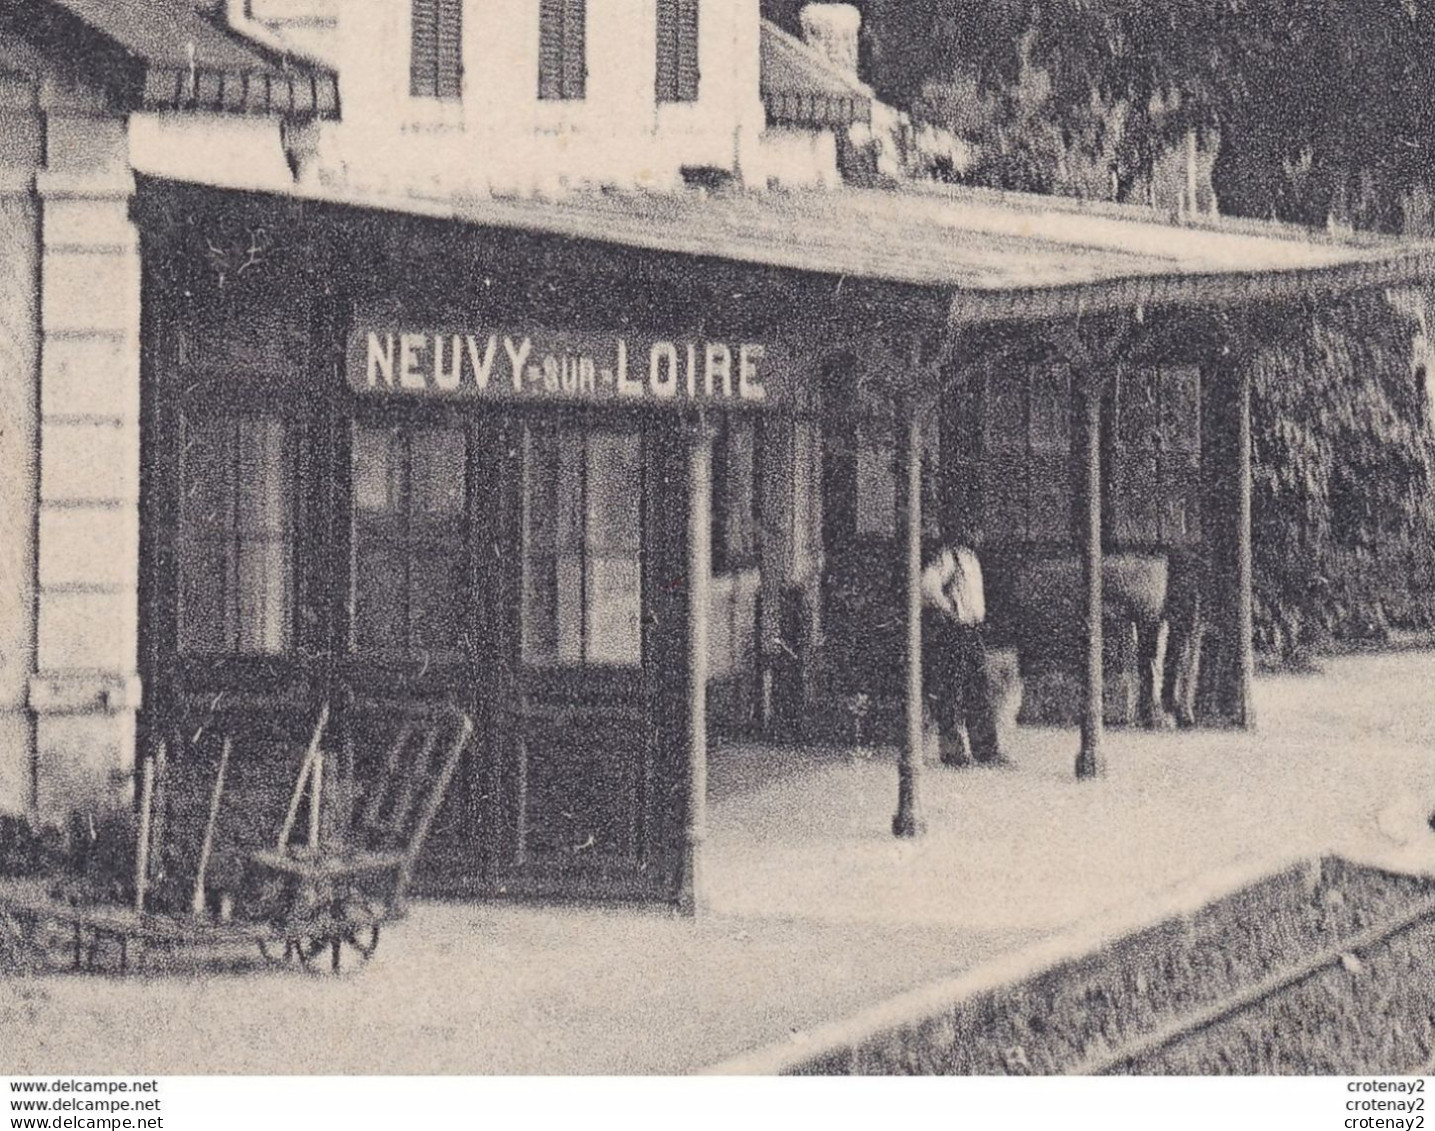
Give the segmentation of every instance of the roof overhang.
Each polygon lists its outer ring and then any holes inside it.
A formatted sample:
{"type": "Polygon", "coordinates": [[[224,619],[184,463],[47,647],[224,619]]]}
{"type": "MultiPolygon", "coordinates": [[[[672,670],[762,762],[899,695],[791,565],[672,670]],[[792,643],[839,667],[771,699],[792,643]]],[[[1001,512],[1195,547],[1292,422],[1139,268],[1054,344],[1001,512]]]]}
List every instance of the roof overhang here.
{"type": "MultiPolygon", "coordinates": [[[[886,294],[894,306],[942,312],[952,326],[1037,320],[1144,307],[1231,307],[1417,284],[1435,280],[1435,241],[1321,232],[1264,222],[1209,220],[1175,223],[1145,209],[941,186],[776,193],[580,193],[564,199],[464,198],[432,199],[302,183],[284,191],[287,199],[452,222],[483,229],[651,252],[684,262],[754,270],[770,278],[794,273],[823,284],[827,294],[850,293],[854,302],[886,294]]],[[[270,192],[262,185],[212,184],[210,188],[270,192]]]]}
{"type": "Polygon", "coordinates": [[[871,120],[875,92],[852,76],[847,75],[809,46],[768,20],[762,20],[760,43],[760,91],[770,124],[793,125],[823,129],[842,128],[871,120]]]}
{"type": "Polygon", "coordinates": [[[131,111],[182,111],[303,118],[337,118],[339,113],[338,79],[333,69],[302,57],[274,51],[232,32],[212,3],[202,10],[194,0],[0,0],[0,30],[18,35],[104,88],[117,107],[131,111]]]}

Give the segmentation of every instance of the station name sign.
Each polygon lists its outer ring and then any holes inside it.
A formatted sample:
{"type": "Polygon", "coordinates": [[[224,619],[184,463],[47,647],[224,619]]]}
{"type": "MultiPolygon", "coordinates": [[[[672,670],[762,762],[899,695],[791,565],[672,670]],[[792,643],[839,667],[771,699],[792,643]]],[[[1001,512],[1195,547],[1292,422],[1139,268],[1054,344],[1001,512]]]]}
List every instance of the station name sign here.
{"type": "Polygon", "coordinates": [[[621,403],[761,409],[788,401],[794,372],[788,356],[780,348],[755,342],[645,337],[636,335],[543,331],[416,330],[360,327],[350,335],[347,352],[347,382],[355,392],[371,396],[588,403],[621,403]]]}

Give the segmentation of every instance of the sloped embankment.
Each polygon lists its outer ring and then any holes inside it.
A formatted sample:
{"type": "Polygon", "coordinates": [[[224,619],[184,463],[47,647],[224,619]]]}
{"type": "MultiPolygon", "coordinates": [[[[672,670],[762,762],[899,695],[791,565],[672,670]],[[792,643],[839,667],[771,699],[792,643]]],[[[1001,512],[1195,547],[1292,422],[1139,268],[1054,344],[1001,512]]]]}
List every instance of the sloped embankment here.
{"type": "Polygon", "coordinates": [[[1283,871],[1188,914],[1120,939],[1095,953],[1057,965],[1011,985],[979,993],[935,1014],[896,1025],[788,1068],[804,1074],[982,1074],[1135,1073],[1236,1074],[1403,1072],[1429,1063],[1435,1038],[1435,882],[1329,858],[1283,871]]]}

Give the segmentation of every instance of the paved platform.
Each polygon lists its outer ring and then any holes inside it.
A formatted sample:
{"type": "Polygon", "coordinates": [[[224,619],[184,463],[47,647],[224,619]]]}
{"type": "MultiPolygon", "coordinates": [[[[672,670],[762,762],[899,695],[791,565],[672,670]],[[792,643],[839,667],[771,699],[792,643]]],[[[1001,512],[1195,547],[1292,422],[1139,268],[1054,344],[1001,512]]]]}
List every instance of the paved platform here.
{"type": "Polygon", "coordinates": [[[846,1018],[937,981],[1016,972],[1023,958],[1099,936],[1092,924],[1138,921],[1177,891],[1330,851],[1422,869],[1435,867],[1435,838],[1425,821],[1435,795],[1435,655],[1408,653],[1330,660],[1324,675],[1263,678],[1257,683],[1257,732],[1108,733],[1106,778],[1081,784],[1074,780],[1075,731],[1023,729],[1013,749],[1014,771],[929,769],[922,782],[928,834],[916,843],[889,837],[896,778],[890,752],[722,746],[713,755],[708,914],[694,922],[663,911],[581,906],[422,905],[388,935],[371,965],[352,979],[330,980],[264,970],[222,975],[180,968],[162,977],[29,976],[0,982],[0,1073],[672,1073],[696,1070],[846,1018]]]}

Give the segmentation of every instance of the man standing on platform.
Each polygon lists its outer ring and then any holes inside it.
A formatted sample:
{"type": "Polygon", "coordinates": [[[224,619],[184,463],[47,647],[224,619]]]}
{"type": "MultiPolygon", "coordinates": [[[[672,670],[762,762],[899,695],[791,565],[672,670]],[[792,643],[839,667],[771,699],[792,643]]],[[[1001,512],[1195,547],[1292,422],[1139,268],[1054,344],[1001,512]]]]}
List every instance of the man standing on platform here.
{"type": "Polygon", "coordinates": [[[942,763],[956,767],[969,764],[1004,766],[1011,764],[999,747],[995,716],[988,685],[984,635],[985,601],[982,569],[975,549],[980,543],[980,531],[968,525],[949,543],[937,543],[927,551],[921,581],[923,617],[924,686],[929,712],[940,733],[942,763]]]}

